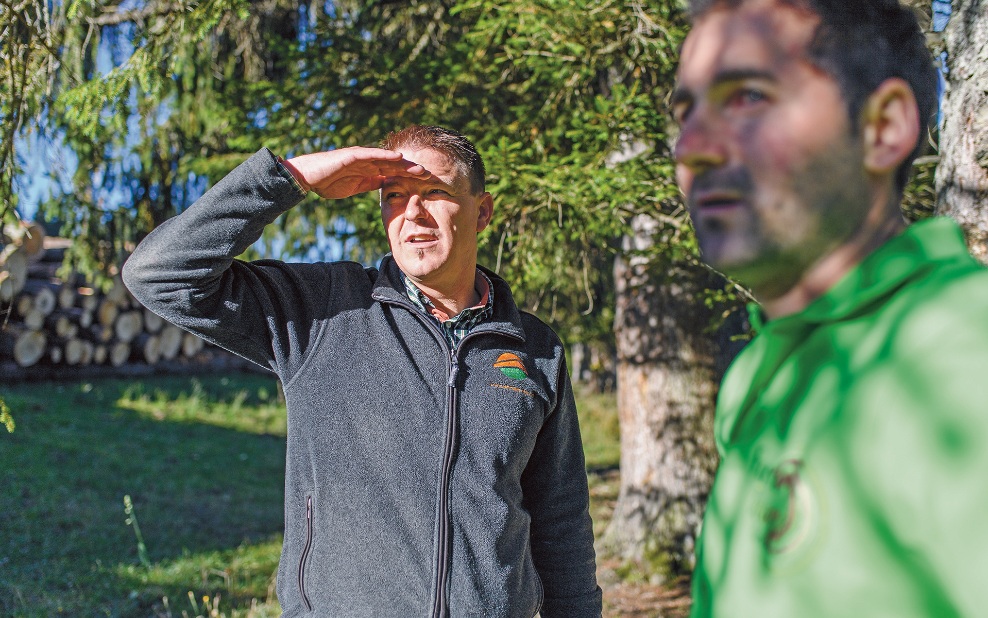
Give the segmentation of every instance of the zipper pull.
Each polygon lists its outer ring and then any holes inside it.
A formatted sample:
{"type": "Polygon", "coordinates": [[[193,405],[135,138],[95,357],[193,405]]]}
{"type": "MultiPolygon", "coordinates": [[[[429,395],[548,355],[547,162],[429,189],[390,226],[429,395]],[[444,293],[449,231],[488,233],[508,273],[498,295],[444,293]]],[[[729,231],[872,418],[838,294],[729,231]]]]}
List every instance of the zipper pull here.
{"type": "Polygon", "coordinates": [[[455,349],[451,353],[451,368],[449,376],[448,385],[451,388],[455,388],[459,368],[458,363],[457,355],[455,349]]]}

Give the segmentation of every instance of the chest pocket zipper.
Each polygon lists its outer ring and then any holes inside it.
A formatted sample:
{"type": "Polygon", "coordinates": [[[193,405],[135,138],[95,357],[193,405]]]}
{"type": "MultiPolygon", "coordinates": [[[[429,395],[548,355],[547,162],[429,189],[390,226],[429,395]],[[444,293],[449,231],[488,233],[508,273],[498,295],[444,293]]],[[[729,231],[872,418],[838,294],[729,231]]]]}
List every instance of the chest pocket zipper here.
{"type": "Polygon", "coordinates": [[[312,497],[307,495],[306,504],[306,533],[305,542],[298,568],[298,579],[299,589],[302,601],[308,613],[312,611],[312,607],[305,591],[305,569],[311,548],[313,537],[313,520],[312,497]]]}

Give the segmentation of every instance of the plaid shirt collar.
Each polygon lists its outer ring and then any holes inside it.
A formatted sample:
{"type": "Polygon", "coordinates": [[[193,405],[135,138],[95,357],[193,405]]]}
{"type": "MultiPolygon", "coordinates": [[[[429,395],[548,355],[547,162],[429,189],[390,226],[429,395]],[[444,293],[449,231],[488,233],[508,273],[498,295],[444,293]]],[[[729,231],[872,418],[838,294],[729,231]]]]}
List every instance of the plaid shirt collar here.
{"type": "Polygon", "coordinates": [[[451,318],[437,308],[431,300],[402,272],[402,277],[407,295],[411,302],[437,322],[451,347],[455,347],[471,329],[490,317],[493,313],[493,287],[488,277],[477,268],[475,283],[475,289],[480,293],[481,299],[478,305],[464,309],[457,315],[451,318]]]}

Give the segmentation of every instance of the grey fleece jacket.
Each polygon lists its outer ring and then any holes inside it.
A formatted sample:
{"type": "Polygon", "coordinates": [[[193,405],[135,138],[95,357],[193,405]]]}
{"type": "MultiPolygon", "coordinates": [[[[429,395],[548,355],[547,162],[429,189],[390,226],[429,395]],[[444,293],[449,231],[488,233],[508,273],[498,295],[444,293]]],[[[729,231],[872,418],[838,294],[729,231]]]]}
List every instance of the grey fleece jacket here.
{"type": "Polygon", "coordinates": [[[283,383],[288,410],[285,531],[276,589],[284,616],[467,617],[597,617],[601,614],[584,460],[574,401],[559,338],[537,318],[518,310],[504,281],[492,273],[495,305],[492,318],[475,327],[453,351],[431,319],[408,300],[395,262],[386,257],[379,270],[352,263],[292,264],[268,260],[247,263],[233,259],[260,237],[263,228],[301,199],[301,193],[278,171],[275,156],[263,148],[218,183],[189,209],[158,227],[141,243],[122,269],[125,284],[142,303],[168,320],[273,371],[283,383]],[[515,355],[525,370],[511,371],[515,355]]]}

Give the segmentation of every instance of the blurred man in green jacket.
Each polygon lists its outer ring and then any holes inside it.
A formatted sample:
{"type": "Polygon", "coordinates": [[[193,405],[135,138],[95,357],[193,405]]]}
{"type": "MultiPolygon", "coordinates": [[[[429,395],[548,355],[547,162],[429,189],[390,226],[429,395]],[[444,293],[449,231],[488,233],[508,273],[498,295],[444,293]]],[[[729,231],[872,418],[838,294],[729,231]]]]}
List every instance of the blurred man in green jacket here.
{"type": "Polygon", "coordinates": [[[905,226],[899,207],[912,162],[924,142],[935,105],[935,72],[914,14],[895,0],[714,0],[692,2],[694,26],[684,45],[672,105],[681,133],[676,148],[677,172],[706,262],[749,286],[761,304],[752,308],[753,339],[729,370],[721,390],[714,427],[722,461],[705,514],[693,586],[693,616],[789,617],[972,616],[988,613],[988,295],[988,272],[969,256],[957,225],[940,218],[905,226]]]}

